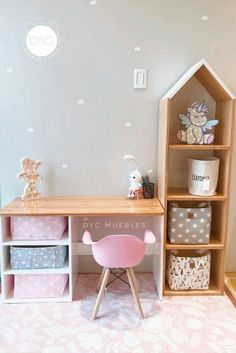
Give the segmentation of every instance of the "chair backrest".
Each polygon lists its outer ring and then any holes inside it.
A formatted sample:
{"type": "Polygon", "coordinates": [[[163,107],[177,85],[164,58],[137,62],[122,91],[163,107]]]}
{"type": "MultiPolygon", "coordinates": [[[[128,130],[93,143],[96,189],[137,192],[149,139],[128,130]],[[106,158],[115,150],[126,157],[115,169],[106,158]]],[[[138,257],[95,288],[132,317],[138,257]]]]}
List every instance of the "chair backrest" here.
{"type": "Polygon", "coordinates": [[[140,239],[133,235],[111,235],[107,236],[96,242],[92,242],[91,235],[89,232],[85,232],[83,238],[83,242],[88,245],[92,245],[92,249],[93,255],[98,264],[104,267],[111,268],[127,268],[136,266],[137,264],[141,262],[144,256],[145,247],[145,243],[152,243],[156,241],[155,237],[151,231],[146,231],[144,241],[140,239]]]}

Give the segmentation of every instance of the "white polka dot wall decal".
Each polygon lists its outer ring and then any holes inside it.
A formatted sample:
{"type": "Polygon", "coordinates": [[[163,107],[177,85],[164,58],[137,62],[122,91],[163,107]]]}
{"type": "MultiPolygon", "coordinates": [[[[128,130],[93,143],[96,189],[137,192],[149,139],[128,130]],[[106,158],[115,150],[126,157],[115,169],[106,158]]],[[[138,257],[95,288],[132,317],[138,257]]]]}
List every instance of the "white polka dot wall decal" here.
{"type": "Polygon", "coordinates": [[[208,20],[208,16],[207,15],[203,15],[201,18],[202,21],[207,21],[208,20]]]}
{"type": "Polygon", "coordinates": [[[27,132],[32,133],[35,131],[34,128],[30,127],[32,128],[28,128],[27,131],[27,132]]]}
{"type": "Polygon", "coordinates": [[[64,163],[66,164],[62,164],[61,166],[63,169],[67,169],[68,168],[68,164],[64,163]]]}
{"type": "Polygon", "coordinates": [[[132,125],[131,122],[126,122],[125,125],[125,127],[130,128],[131,128],[132,125]]]}
{"type": "Polygon", "coordinates": [[[77,101],[78,104],[83,105],[85,103],[83,99],[81,99],[77,101]]]}
{"type": "Polygon", "coordinates": [[[134,48],[135,53],[136,52],[140,52],[141,51],[141,47],[138,46],[134,48]]]}
{"type": "Polygon", "coordinates": [[[6,70],[7,73],[12,73],[13,72],[13,68],[12,67],[8,67],[6,70]]]}
{"type": "Polygon", "coordinates": [[[92,5],[97,5],[97,1],[95,0],[91,0],[90,3],[92,5]]]}

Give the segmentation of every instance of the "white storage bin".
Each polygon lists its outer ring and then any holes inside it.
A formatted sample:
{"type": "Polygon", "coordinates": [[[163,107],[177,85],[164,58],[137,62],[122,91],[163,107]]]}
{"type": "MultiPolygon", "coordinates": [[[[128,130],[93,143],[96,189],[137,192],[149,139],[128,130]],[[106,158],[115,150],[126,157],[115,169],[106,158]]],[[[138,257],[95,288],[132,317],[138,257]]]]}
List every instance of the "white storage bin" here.
{"type": "Polygon", "coordinates": [[[189,160],[189,172],[188,183],[189,193],[193,195],[204,196],[213,196],[216,192],[218,180],[219,169],[220,159],[215,157],[211,157],[203,160],[191,158],[189,160]]]}

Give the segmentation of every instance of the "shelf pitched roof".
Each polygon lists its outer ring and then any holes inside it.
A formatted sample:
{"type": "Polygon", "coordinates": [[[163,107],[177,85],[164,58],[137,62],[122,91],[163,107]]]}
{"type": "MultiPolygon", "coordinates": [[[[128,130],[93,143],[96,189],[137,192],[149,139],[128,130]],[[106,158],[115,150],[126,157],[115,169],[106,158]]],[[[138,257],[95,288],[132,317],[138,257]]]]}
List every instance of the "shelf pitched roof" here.
{"type": "Polygon", "coordinates": [[[235,99],[235,97],[231,91],[227,87],[214,71],[204,59],[203,59],[194,65],[180,78],[162,98],[163,99],[169,99],[173,98],[184,85],[194,76],[197,78],[202,85],[216,101],[224,101],[232,99],[235,99]]]}

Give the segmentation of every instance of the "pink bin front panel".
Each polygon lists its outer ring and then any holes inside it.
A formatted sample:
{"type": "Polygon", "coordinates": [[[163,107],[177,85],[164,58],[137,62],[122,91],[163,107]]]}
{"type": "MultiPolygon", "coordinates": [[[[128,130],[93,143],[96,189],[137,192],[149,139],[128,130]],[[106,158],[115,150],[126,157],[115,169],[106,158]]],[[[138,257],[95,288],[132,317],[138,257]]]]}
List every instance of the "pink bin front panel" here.
{"type": "Polygon", "coordinates": [[[41,298],[48,298],[61,297],[63,294],[68,281],[68,274],[50,274],[30,275],[14,275],[14,298],[20,299],[41,298]]]}
{"type": "Polygon", "coordinates": [[[11,234],[13,240],[51,240],[60,239],[63,233],[67,226],[67,217],[43,216],[35,216],[37,217],[29,216],[17,216],[15,217],[11,217],[11,234]]]}

